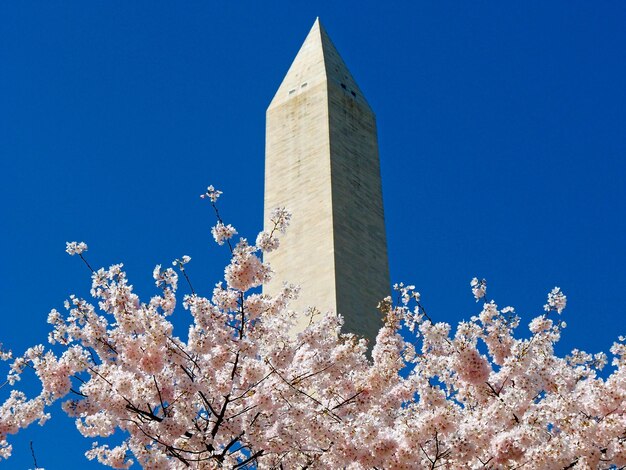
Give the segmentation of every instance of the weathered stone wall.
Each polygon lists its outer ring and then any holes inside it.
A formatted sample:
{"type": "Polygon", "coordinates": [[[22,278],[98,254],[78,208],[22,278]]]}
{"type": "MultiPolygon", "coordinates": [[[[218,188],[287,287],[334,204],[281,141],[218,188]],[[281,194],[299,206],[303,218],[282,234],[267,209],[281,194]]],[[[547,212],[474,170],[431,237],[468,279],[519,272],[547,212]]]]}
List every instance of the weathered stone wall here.
{"type": "MultiPolygon", "coordinates": [[[[381,324],[376,304],[389,293],[389,279],[375,117],[357,85],[320,24],[316,21],[267,111],[265,198],[265,224],[269,229],[269,215],[274,207],[284,206],[293,212],[292,224],[278,251],[267,256],[276,274],[266,291],[274,294],[285,281],[301,284],[301,298],[291,306],[294,310],[303,311],[308,306],[314,306],[323,311],[331,310],[341,313],[346,319],[344,330],[355,333],[373,340],[381,324]]],[[[297,332],[308,323],[308,318],[302,318],[297,332]]]]}

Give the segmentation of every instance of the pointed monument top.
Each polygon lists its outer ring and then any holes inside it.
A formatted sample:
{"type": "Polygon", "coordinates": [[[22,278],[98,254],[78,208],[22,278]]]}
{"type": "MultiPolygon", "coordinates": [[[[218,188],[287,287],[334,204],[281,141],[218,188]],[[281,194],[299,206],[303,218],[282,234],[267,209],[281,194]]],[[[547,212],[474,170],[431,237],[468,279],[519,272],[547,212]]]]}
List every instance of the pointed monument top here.
{"type": "Polygon", "coordinates": [[[322,84],[339,86],[347,93],[351,94],[353,98],[363,103],[369,108],[366,100],[325,30],[321,24],[318,16],[313,25],[274,97],[269,108],[278,106],[293,97],[315,86],[322,84]]]}

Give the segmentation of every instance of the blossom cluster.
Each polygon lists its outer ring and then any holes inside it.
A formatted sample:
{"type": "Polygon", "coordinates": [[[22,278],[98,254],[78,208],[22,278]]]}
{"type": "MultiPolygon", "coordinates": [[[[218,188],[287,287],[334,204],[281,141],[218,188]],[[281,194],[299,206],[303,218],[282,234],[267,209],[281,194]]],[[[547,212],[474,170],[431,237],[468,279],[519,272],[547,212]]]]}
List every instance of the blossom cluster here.
{"type": "Polygon", "coordinates": [[[75,241],[71,242],[66,242],[66,251],[68,254],[72,256],[76,254],[80,255],[84,252],[87,251],[88,247],[84,242],[78,242],[75,241]]]}
{"type": "MultiPolygon", "coordinates": [[[[63,410],[74,419],[81,434],[95,441],[86,456],[113,468],[127,468],[135,464],[151,469],[276,468],[414,469],[419,468],[605,468],[626,466],[626,345],[622,336],[611,348],[613,370],[602,378],[598,372],[610,362],[606,354],[575,350],[563,359],[553,351],[565,325],[551,318],[550,311],[564,312],[565,297],[558,287],[549,293],[545,312],[529,322],[530,335],[515,335],[520,322],[512,307],[501,308],[486,297],[486,281],[471,280],[473,297],[484,302],[476,315],[454,327],[427,314],[415,285],[396,284],[397,302],[388,297],[379,304],[384,323],[370,352],[365,340],[341,332],[342,318],[330,312],[316,315],[304,332],[292,334],[295,318],[288,305],[298,294],[298,287],[286,284],[274,297],[257,291],[271,276],[270,267],[260,259],[263,252],[276,249],[291,216],[281,208],[253,246],[242,238],[233,247],[223,283],[216,284],[205,297],[192,291],[180,299],[176,269],[156,267],[153,274],[159,293],[147,301],[140,301],[120,264],[93,271],[91,293],[95,303],[72,295],[62,311],[50,312],[50,347],[35,346],[13,360],[8,378],[15,385],[26,369],[33,369],[41,384],[41,393],[32,399],[15,389],[0,407],[0,456],[9,457],[12,448],[5,438],[36,421],[45,422],[50,403],[63,399],[63,410]],[[185,337],[176,336],[170,319],[180,302],[193,318],[185,337]],[[98,443],[98,438],[120,436],[120,445],[98,443]]],[[[210,186],[206,196],[214,203],[221,193],[210,186]]],[[[190,257],[175,260],[174,267],[184,271],[190,257]]],[[[74,241],[69,254],[84,252],[74,241]]]]}
{"type": "Polygon", "coordinates": [[[207,187],[207,191],[199,197],[203,198],[207,198],[213,203],[215,203],[222,193],[223,192],[216,189],[211,185],[207,187]]]}
{"type": "Polygon", "coordinates": [[[486,279],[479,280],[478,278],[474,277],[470,283],[472,289],[472,293],[477,303],[481,299],[485,297],[487,288],[486,279]]]}
{"type": "Polygon", "coordinates": [[[548,295],[547,304],[544,305],[544,310],[547,312],[554,310],[560,315],[565,308],[566,304],[566,297],[561,291],[559,287],[555,287],[548,295]]]}
{"type": "Polygon", "coordinates": [[[214,239],[218,245],[223,245],[225,241],[230,239],[237,234],[236,230],[231,224],[225,225],[221,222],[218,222],[211,230],[214,239]]]}

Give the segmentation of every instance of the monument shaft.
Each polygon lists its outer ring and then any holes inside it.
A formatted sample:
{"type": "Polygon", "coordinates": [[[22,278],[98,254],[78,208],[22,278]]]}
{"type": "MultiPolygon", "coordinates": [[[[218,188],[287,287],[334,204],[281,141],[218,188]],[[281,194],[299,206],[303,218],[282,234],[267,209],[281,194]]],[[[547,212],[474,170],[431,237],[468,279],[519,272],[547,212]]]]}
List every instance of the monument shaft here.
{"type": "MultiPolygon", "coordinates": [[[[389,294],[390,289],[375,116],[357,85],[323,28],[317,19],[267,110],[265,188],[265,226],[269,229],[269,217],[274,207],[285,207],[293,213],[291,225],[278,250],[265,256],[276,273],[265,289],[267,293],[275,293],[285,281],[299,284],[301,288],[300,298],[290,305],[292,309],[303,313],[308,305],[324,312],[330,310],[340,313],[346,319],[343,331],[355,333],[373,341],[382,323],[376,305],[389,294]]],[[[302,315],[296,331],[303,329],[310,320],[302,315]]]]}

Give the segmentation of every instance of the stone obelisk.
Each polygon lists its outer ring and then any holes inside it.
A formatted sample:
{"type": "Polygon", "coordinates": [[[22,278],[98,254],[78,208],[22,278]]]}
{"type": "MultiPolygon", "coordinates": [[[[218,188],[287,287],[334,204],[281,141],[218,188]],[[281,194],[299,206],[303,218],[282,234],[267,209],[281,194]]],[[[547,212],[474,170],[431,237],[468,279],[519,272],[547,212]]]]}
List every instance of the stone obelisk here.
{"type": "MultiPolygon", "coordinates": [[[[267,110],[265,178],[265,226],[269,229],[269,217],[274,207],[286,207],[293,215],[290,227],[281,240],[280,248],[266,256],[275,273],[273,279],[265,288],[265,292],[274,293],[287,281],[301,286],[300,298],[289,307],[303,313],[308,305],[324,312],[331,310],[345,316],[344,332],[351,332],[373,341],[383,321],[376,304],[390,293],[390,288],[375,115],[324,29],[317,18],[267,110]]],[[[302,330],[310,320],[302,314],[296,331],[302,330]]]]}

